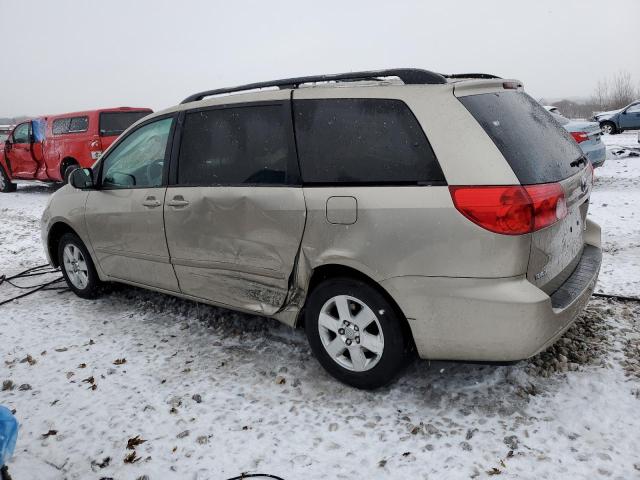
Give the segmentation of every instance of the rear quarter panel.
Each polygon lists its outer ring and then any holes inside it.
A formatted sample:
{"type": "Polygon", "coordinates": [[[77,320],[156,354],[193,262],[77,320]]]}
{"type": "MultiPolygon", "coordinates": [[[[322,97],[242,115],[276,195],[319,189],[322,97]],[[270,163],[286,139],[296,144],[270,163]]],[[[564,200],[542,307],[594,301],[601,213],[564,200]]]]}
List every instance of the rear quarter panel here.
{"type": "Polygon", "coordinates": [[[302,242],[302,254],[312,269],[325,264],[340,264],[354,268],[377,281],[399,276],[483,277],[488,278],[522,275],[526,271],[530,245],[529,236],[512,237],[493,234],[475,225],[460,214],[454,207],[447,187],[306,187],[304,191],[308,214],[307,223],[302,242]],[[357,221],[349,225],[333,224],[328,222],[326,214],[327,199],[336,196],[354,196],[357,200],[357,221]]]}

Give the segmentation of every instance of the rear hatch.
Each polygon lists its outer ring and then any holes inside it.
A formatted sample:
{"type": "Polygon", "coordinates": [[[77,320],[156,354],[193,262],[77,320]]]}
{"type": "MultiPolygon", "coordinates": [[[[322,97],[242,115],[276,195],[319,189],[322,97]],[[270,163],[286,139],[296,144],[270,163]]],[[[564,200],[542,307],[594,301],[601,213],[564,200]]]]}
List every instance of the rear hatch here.
{"type": "Polygon", "coordinates": [[[463,96],[458,98],[488,134],[511,167],[521,185],[559,184],[563,188],[567,210],[566,215],[551,225],[531,233],[532,240],[527,275],[528,280],[550,295],[571,275],[579,260],[584,244],[584,232],[589,199],[592,183],[592,170],[582,151],[570,135],[542,106],[521,90],[498,90],[494,92],[463,96]]]}

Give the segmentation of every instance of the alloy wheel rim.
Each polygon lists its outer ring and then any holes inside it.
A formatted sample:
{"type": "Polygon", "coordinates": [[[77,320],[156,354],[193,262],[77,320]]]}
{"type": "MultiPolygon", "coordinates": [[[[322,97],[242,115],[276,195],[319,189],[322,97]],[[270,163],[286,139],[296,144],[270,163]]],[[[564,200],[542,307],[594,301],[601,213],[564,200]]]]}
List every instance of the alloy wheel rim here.
{"type": "Polygon", "coordinates": [[[0,171],[0,189],[4,189],[6,185],[5,179],[4,172],[0,171]]]}
{"type": "Polygon", "coordinates": [[[373,311],[362,301],[354,297],[346,295],[339,295],[331,298],[324,304],[320,311],[318,325],[321,342],[326,351],[333,360],[345,369],[356,372],[363,372],[371,369],[379,362],[384,350],[384,338],[379,320],[373,311]]]}
{"type": "Polygon", "coordinates": [[[88,266],[82,251],[75,244],[67,244],[63,251],[63,260],[65,271],[69,279],[73,286],[80,290],[86,289],[89,281],[88,276],[88,266]]]}
{"type": "Polygon", "coordinates": [[[610,134],[612,131],[612,127],[609,125],[607,124],[603,126],[603,129],[604,133],[610,134]]]}

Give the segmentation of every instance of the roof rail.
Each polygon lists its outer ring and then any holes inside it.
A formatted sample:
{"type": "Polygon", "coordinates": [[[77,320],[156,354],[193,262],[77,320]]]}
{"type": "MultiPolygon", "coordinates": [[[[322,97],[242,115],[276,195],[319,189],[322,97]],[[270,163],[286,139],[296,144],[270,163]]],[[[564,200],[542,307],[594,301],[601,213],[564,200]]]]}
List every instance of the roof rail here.
{"type": "Polygon", "coordinates": [[[344,73],[338,74],[324,75],[300,77],[253,83],[229,88],[224,88],[205,91],[191,95],[181,102],[181,104],[202,100],[204,98],[211,96],[228,93],[272,87],[287,88],[297,88],[300,84],[319,82],[342,81],[352,81],[376,79],[382,77],[398,77],[406,84],[443,84],[447,82],[443,75],[426,70],[405,68],[407,69],[393,69],[344,73]]]}
{"type": "Polygon", "coordinates": [[[467,78],[482,79],[499,79],[503,77],[501,77],[490,74],[480,73],[461,73],[457,74],[443,74],[444,77],[452,79],[463,79],[467,78]]]}

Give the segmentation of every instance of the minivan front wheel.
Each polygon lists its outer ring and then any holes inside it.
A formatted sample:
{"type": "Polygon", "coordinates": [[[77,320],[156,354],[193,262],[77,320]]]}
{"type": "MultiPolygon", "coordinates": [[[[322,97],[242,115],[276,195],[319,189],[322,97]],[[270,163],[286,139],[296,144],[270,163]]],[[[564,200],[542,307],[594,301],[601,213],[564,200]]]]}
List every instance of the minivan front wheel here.
{"type": "Polygon", "coordinates": [[[58,260],[64,277],[70,289],[79,296],[83,298],[95,298],[98,294],[102,283],[99,278],[92,260],[85,246],[78,236],[73,233],[66,233],[61,238],[58,245],[58,260]]]}
{"type": "Polygon", "coordinates": [[[315,356],[324,368],[333,376],[343,382],[358,388],[367,389],[377,388],[392,381],[404,364],[406,358],[407,344],[401,324],[401,320],[393,307],[381,293],[366,283],[351,278],[336,278],[323,281],[310,293],[305,310],[305,328],[308,339],[315,356]]]}

